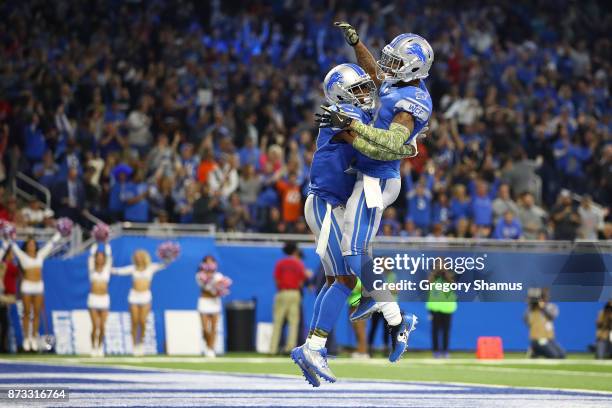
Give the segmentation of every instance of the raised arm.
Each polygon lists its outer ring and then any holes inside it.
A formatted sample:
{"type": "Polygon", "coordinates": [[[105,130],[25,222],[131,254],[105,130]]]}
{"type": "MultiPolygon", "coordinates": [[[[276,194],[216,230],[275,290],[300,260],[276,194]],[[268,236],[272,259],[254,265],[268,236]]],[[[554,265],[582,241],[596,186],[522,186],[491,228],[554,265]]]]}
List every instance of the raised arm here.
{"type": "Polygon", "coordinates": [[[148,268],[149,268],[152,273],[156,273],[164,269],[169,265],[165,263],[151,263],[148,268]]]}
{"type": "Polygon", "coordinates": [[[381,80],[377,76],[378,67],[375,59],[367,47],[360,39],[356,29],[346,22],[335,22],[334,25],[342,30],[346,41],[354,50],[358,65],[360,65],[372,79],[378,88],[381,84],[381,80]]]}
{"type": "Polygon", "coordinates": [[[112,251],[111,247],[109,243],[106,243],[104,248],[105,256],[106,254],[105,261],[105,269],[109,270],[110,271],[112,267],[112,261],[113,263],[112,256],[112,251]]]}
{"type": "Polygon", "coordinates": [[[41,258],[42,259],[46,259],[44,258],[48,257],[55,245],[55,244],[61,240],[61,234],[57,231],[50,240],[38,251],[37,256],[41,258]]]}
{"type": "Polygon", "coordinates": [[[111,269],[111,273],[117,275],[129,275],[133,274],[135,270],[135,266],[133,265],[126,265],[128,266],[118,267],[114,267],[111,269]]]}
{"type": "Polygon", "coordinates": [[[98,245],[99,244],[95,243],[90,247],[87,263],[88,267],[88,271],[91,272],[94,270],[95,264],[95,255],[97,251],[97,247],[98,245]]]}
{"type": "Polygon", "coordinates": [[[11,241],[11,248],[14,254],[17,258],[22,267],[31,257],[24,252],[15,241],[11,241]]]}

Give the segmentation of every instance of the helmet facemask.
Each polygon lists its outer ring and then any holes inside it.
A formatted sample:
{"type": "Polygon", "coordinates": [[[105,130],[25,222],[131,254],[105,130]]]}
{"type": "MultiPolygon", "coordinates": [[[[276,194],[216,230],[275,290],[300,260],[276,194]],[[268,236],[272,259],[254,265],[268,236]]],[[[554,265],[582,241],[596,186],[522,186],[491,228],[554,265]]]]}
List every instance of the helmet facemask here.
{"type": "Polygon", "coordinates": [[[409,82],[413,80],[426,78],[433,59],[432,56],[430,62],[424,61],[427,57],[420,58],[416,55],[410,55],[402,57],[391,45],[387,45],[382,49],[381,58],[377,62],[378,67],[377,78],[385,82],[394,83],[400,81],[405,82],[409,82]]]}
{"type": "Polygon", "coordinates": [[[368,77],[348,87],[343,87],[345,102],[352,104],[365,110],[370,110],[374,109],[376,103],[377,91],[375,84],[372,79],[368,77]]]}
{"type": "Polygon", "coordinates": [[[377,78],[382,81],[398,81],[402,79],[398,75],[400,69],[404,66],[404,62],[402,58],[394,52],[392,48],[387,45],[383,49],[381,54],[381,58],[377,62],[378,69],[377,72],[377,78]]]}

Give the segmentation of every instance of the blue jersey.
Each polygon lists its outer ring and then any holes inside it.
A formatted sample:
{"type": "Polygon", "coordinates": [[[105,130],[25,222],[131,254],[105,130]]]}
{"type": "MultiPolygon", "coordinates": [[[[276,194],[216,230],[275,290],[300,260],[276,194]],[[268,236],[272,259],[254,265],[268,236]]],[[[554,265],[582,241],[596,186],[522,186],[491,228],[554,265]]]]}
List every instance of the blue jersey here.
{"type": "MultiPolygon", "coordinates": [[[[333,206],[344,205],[351,194],[355,183],[355,174],[347,171],[354,160],[356,152],[349,144],[336,142],[332,142],[332,138],[341,130],[334,128],[320,128],[316,143],[316,147],[311,166],[309,192],[322,198],[333,206]]],[[[370,115],[359,108],[352,105],[344,104],[338,107],[352,117],[368,124],[371,119],[370,115]]]]}
{"type": "MultiPolygon", "coordinates": [[[[398,87],[393,86],[383,83],[379,91],[379,100],[374,117],[373,127],[380,129],[389,129],[395,115],[400,112],[406,112],[412,115],[414,119],[414,128],[407,142],[408,143],[420,132],[427,123],[431,115],[432,109],[432,101],[429,93],[423,81],[421,80],[418,87],[414,86],[398,87]]],[[[400,161],[381,161],[372,159],[360,153],[357,153],[354,167],[363,173],[369,176],[383,179],[400,177],[399,169],[400,165],[400,161]]]]}

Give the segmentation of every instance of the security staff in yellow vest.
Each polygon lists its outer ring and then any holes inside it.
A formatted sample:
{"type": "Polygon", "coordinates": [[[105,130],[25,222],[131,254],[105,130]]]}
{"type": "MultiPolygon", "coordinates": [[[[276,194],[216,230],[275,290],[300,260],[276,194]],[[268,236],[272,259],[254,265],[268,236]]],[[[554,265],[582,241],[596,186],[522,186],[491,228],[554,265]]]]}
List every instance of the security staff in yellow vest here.
{"type": "Polygon", "coordinates": [[[530,288],[528,292],[528,309],[525,314],[525,320],[529,328],[530,350],[530,354],[531,358],[543,357],[547,358],[560,359],[565,358],[565,352],[555,339],[554,326],[553,322],[559,313],[559,308],[554,304],[549,302],[548,289],[530,288]]]}
{"type": "MultiPolygon", "coordinates": [[[[430,313],[430,317],[432,321],[432,349],[434,358],[448,358],[448,354],[451,320],[452,314],[457,310],[457,297],[454,291],[445,291],[433,289],[429,291],[426,307],[430,313]],[[440,348],[440,336],[442,339],[442,345],[440,348]]],[[[443,283],[447,282],[451,283],[454,282],[454,272],[444,268],[443,262],[436,261],[434,270],[430,274],[429,279],[430,283],[439,282],[443,283]]]]}

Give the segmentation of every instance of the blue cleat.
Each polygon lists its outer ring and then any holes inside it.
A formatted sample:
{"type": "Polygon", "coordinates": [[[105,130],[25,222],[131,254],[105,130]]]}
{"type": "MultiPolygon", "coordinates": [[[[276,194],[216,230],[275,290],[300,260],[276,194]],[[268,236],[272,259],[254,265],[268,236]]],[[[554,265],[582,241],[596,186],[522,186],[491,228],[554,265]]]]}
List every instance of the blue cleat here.
{"type": "Polygon", "coordinates": [[[372,314],[378,311],[379,309],[377,302],[372,298],[366,298],[362,297],[358,306],[354,312],[350,316],[350,321],[353,322],[370,318],[372,314]]]}
{"type": "Polygon", "coordinates": [[[329,367],[327,361],[327,348],[322,348],[318,350],[312,350],[307,345],[303,345],[294,349],[291,354],[292,358],[301,368],[305,366],[306,370],[305,372],[303,368],[304,375],[309,382],[314,385],[308,378],[313,376],[312,373],[328,382],[333,383],[337,380],[335,376],[329,367]]]}
{"type": "Polygon", "coordinates": [[[302,348],[306,347],[306,344],[298,347],[294,348],[290,354],[292,359],[298,366],[301,370],[303,375],[308,383],[309,383],[314,387],[320,387],[320,381],[316,374],[314,370],[307,365],[303,356],[303,352],[302,348]]]}
{"type": "Polygon", "coordinates": [[[396,326],[390,328],[392,344],[392,348],[389,357],[389,362],[395,362],[399,360],[401,356],[407,348],[408,340],[410,334],[415,328],[418,321],[416,315],[412,314],[408,316],[404,315],[402,323],[396,326]]]}

